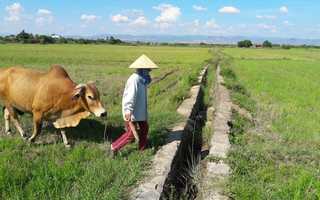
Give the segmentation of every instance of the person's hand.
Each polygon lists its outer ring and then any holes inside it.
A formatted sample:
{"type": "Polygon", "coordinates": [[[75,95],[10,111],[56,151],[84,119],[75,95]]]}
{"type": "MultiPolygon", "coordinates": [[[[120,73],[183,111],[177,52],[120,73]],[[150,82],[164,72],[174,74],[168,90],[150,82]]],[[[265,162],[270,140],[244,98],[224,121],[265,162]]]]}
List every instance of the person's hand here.
{"type": "Polygon", "coordinates": [[[125,114],[125,117],[126,121],[131,121],[131,114],[125,114]]]}

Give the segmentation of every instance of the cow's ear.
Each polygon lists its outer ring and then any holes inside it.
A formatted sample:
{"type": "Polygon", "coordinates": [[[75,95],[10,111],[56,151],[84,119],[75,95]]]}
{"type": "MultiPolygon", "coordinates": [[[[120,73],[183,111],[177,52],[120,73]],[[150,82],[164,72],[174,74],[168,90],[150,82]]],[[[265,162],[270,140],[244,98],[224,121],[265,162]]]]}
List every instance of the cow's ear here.
{"type": "Polygon", "coordinates": [[[81,92],[77,92],[72,98],[72,100],[76,100],[80,98],[82,96],[82,92],[80,91],[81,92]]]}
{"type": "Polygon", "coordinates": [[[83,89],[84,91],[87,87],[87,85],[85,84],[78,84],[75,88],[75,90],[81,89],[79,92],[75,93],[75,94],[72,98],[72,100],[76,100],[80,98],[82,95],[83,89]]]}

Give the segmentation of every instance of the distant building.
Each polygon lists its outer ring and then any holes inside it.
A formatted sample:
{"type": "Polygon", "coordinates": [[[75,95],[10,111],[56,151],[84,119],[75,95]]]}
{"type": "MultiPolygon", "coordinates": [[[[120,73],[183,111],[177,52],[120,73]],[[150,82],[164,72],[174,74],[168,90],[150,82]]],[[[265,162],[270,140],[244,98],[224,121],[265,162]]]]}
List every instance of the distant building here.
{"type": "Polygon", "coordinates": [[[55,39],[60,39],[61,37],[61,36],[53,34],[52,35],[51,37],[55,39]]]}
{"type": "Polygon", "coordinates": [[[261,48],[262,46],[262,44],[260,43],[255,43],[252,45],[256,48],[261,48]]]}

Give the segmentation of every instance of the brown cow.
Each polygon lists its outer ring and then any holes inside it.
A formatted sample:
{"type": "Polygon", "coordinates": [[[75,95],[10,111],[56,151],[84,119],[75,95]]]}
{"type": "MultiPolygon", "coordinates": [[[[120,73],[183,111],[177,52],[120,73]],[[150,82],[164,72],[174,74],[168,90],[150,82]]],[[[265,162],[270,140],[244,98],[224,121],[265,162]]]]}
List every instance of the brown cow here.
{"type": "Polygon", "coordinates": [[[78,125],[81,119],[87,118],[91,112],[100,117],[106,116],[106,111],[103,107],[100,101],[100,95],[98,90],[92,82],[85,84],[77,84],[72,81],[65,70],[59,66],[52,66],[49,72],[45,73],[19,67],[14,67],[0,70],[0,98],[4,107],[5,129],[5,133],[11,134],[9,122],[10,118],[24,139],[33,142],[38,134],[41,132],[43,121],[47,121],[52,122],[55,128],[61,129],[64,144],[67,148],[71,147],[66,136],[66,127],[74,127],[78,125]],[[21,112],[33,115],[34,125],[34,131],[31,137],[27,138],[27,136],[19,124],[18,120],[18,116],[21,112]]]}

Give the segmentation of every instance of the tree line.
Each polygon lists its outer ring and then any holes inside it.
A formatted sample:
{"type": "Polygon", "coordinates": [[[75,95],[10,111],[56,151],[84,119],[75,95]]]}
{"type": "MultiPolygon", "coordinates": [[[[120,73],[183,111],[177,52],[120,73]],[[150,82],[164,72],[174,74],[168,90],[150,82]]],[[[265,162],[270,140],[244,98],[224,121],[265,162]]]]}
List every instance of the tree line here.
{"type": "MultiPolygon", "coordinates": [[[[77,39],[71,38],[67,38],[63,37],[53,34],[51,36],[43,35],[28,33],[23,30],[17,35],[9,35],[4,37],[0,36],[0,43],[11,43],[34,44],[99,44],[122,45],[133,45],[131,44],[140,45],[150,45],[173,46],[201,46],[205,47],[216,46],[235,46],[230,44],[209,44],[201,42],[201,43],[196,45],[187,43],[169,43],[165,42],[161,43],[151,43],[149,42],[145,43],[137,41],[138,42],[125,42],[115,38],[112,36],[106,38],[94,39],[87,39],[81,38],[77,39]]],[[[291,48],[320,48],[320,46],[312,45],[305,45],[273,44],[267,40],[258,46],[254,44],[249,40],[238,41],[237,46],[241,48],[249,48],[255,45],[255,47],[271,48],[275,47],[276,48],[290,49],[291,48]]]]}
{"type": "Polygon", "coordinates": [[[4,37],[0,36],[0,41],[11,43],[33,44],[69,44],[67,43],[76,44],[94,44],[99,43],[116,44],[120,44],[124,43],[119,39],[115,39],[112,35],[110,38],[108,37],[105,39],[86,39],[82,38],[78,39],[61,37],[54,34],[50,35],[52,36],[43,35],[28,33],[23,30],[18,34],[16,35],[9,35],[4,37]]]}
{"type": "Polygon", "coordinates": [[[267,40],[265,41],[261,44],[254,44],[249,40],[242,40],[244,41],[239,41],[237,44],[238,47],[243,48],[250,48],[252,46],[266,48],[274,48],[272,47],[285,49],[298,48],[320,48],[320,46],[312,45],[308,45],[304,44],[302,45],[298,45],[282,44],[283,45],[277,44],[273,44],[269,41],[267,40]]]}

